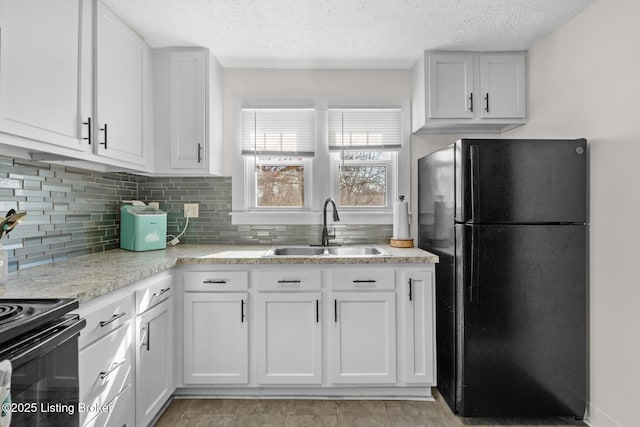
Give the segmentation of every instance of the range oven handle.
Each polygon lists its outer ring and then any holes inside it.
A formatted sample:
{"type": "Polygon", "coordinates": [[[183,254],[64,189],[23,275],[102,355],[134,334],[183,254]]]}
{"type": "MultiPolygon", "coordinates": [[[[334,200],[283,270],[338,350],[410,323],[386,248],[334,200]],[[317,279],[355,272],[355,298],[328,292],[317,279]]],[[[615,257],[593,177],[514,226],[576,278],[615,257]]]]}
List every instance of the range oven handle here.
{"type": "Polygon", "coordinates": [[[38,357],[47,353],[68,340],[78,335],[86,324],[86,319],[80,319],[78,315],[67,315],[62,318],[62,321],[34,335],[29,335],[21,342],[15,346],[14,353],[8,355],[8,358],[11,362],[14,368],[21,366],[38,357]],[[36,342],[35,346],[32,342],[36,342]]]}

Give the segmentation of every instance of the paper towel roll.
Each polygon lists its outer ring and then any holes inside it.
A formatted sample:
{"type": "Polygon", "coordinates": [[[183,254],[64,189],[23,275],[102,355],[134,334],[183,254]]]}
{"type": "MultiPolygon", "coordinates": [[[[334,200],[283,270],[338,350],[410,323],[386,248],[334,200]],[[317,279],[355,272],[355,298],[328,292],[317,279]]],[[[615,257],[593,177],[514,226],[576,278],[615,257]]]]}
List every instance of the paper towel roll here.
{"type": "Polygon", "coordinates": [[[393,207],[393,238],[399,240],[409,239],[409,227],[408,204],[409,203],[404,200],[404,196],[400,196],[400,201],[394,202],[393,207]]]}

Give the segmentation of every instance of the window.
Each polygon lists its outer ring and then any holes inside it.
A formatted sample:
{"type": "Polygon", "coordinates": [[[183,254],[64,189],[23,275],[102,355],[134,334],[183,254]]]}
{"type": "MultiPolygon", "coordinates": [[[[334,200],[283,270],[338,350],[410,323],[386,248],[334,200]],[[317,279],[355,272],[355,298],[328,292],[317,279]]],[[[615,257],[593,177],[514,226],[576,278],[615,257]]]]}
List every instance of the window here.
{"type": "Polygon", "coordinates": [[[378,151],[348,151],[341,155],[336,155],[334,162],[338,162],[336,183],[338,196],[337,200],[339,207],[360,208],[369,208],[374,207],[383,208],[389,205],[388,194],[389,174],[392,169],[389,154],[378,151]]]}
{"type": "Polygon", "coordinates": [[[328,146],[334,157],[334,180],[337,186],[338,203],[340,207],[347,208],[372,209],[389,208],[391,204],[392,186],[396,163],[394,153],[401,149],[401,108],[342,108],[340,109],[329,109],[328,118],[328,146]]]}
{"type": "Polygon", "coordinates": [[[408,194],[409,182],[409,114],[408,101],[403,101],[391,107],[370,106],[366,105],[331,107],[318,99],[314,108],[280,107],[239,107],[240,150],[234,160],[233,176],[232,219],[234,224],[315,224],[321,222],[323,201],[328,197],[333,197],[341,210],[341,223],[389,224],[392,220],[392,202],[401,194],[408,194]]]}
{"type": "Polygon", "coordinates": [[[254,171],[252,180],[253,208],[303,208],[308,205],[308,198],[304,199],[308,182],[308,159],[314,156],[315,122],[315,110],[307,108],[247,108],[242,110],[242,155],[246,157],[245,167],[254,171]]]}

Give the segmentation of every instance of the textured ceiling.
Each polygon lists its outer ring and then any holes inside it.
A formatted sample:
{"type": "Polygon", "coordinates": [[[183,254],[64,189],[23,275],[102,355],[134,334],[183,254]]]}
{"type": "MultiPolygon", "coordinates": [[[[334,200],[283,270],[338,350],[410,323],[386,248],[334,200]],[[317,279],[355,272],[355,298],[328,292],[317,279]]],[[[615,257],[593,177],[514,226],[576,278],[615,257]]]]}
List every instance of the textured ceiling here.
{"type": "Polygon", "coordinates": [[[180,46],[208,46],[224,67],[357,68],[409,68],[424,50],[435,49],[458,50],[526,50],[588,6],[594,0],[104,0],[108,5],[122,17],[153,47],[180,46]]]}

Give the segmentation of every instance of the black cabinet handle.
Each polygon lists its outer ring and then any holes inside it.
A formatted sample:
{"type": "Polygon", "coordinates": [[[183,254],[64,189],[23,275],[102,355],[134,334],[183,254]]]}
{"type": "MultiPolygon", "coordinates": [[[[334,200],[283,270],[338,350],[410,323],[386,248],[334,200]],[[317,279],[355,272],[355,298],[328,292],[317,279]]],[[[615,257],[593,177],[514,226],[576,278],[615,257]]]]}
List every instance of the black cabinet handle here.
{"type": "Polygon", "coordinates": [[[488,112],[489,112],[489,95],[487,92],[484,98],[485,102],[485,111],[488,112]]]}
{"type": "Polygon", "coordinates": [[[99,373],[99,377],[102,381],[103,380],[110,376],[111,372],[112,373],[126,362],[123,360],[118,362],[113,362],[110,368],[106,371],[102,371],[99,373]]]}
{"type": "Polygon", "coordinates": [[[100,321],[99,324],[100,327],[104,327],[108,325],[118,319],[121,318],[126,315],[126,312],[122,312],[118,314],[113,314],[111,318],[108,320],[104,321],[100,321]]]}
{"type": "Polygon", "coordinates": [[[160,296],[165,294],[165,293],[169,292],[171,288],[169,287],[167,288],[161,289],[160,291],[152,294],[152,299],[160,296]]]}
{"type": "Polygon", "coordinates": [[[357,280],[353,280],[353,283],[376,283],[376,280],[371,279],[363,280],[355,279],[357,280]]]}
{"type": "Polygon", "coordinates": [[[469,98],[469,108],[468,108],[470,112],[473,112],[473,93],[470,93],[469,98]]]}
{"type": "Polygon", "coordinates": [[[100,128],[101,131],[104,131],[104,142],[98,144],[103,145],[104,145],[104,148],[107,149],[108,137],[108,127],[106,123],[105,123],[103,128],[100,128]]]}
{"type": "Polygon", "coordinates": [[[150,351],[150,336],[151,338],[150,331],[150,322],[147,322],[147,335],[146,350],[149,351],[150,351]]]}
{"type": "Polygon", "coordinates": [[[83,125],[87,125],[88,129],[88,136],[81,139],[86,140],[88,141],[88,145],[91,145],[92,143],[92,132],[91,117],[88,117],[86,122],[83,122],[83,125]]]}
{"type": "Polygon", "coordinates": [[[245,316],[244,311],[245,303],[244,299],[242,300],[241,301],[241,323],[244,323],[245,316]]]}
{"type": "Polygon", "coordinates": [[[203,284],[226,284],[228,281],[225,279],[213,280],[215,279],[208,279],[203,281],[203,284]]]}
{"type": "Polygon", "coordinates": [[[334,299],[334,322],[337,323],[337,299],[334,299]]]}
{"type": "Polygon", "coordinates": [[[316,299],[316,323],[319,323],[319,301],[320,300],[316,299]]]}
{"type": "Polygon", "coordinates": [[[197,162],[200,163],[201,163],[202,159],[201,153],[202,151],[202,146],[199,142],[197,145],[198,152],[197,153],[197,162]]]}
{"type": "Polygon", "coordinates": [[[410,278],[408,282],[409,282],[409,301],[411,301],[413,300],[412,285],[412,279],[410,278]]]}
{"type": "Polygon", "coordinates": [[[284,279],[282,280],[278,280],[278,283],[284,284],[291,283],[301,283],[301,280],[288,280],[284,279]]]}

